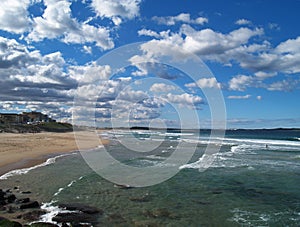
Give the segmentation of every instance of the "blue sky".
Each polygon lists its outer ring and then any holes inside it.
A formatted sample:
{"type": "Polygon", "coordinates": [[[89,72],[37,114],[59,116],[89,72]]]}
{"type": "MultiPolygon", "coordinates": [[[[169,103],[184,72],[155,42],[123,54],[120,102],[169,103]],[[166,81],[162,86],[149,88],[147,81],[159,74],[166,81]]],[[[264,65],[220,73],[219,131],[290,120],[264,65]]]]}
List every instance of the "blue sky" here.
{"type": "Polygon", "coordinates": [[[226,108],[226,122],[228,128],[255,128],[300,127],[300,106],[298,102],[300,95],[300,59],[299,0],[278,1],[264,0],[245,1],[151,0],[80,0],[74,1],[60,0],[1,0],[0,5],[0,112],[19,112],[31,110],[42,111],[59,120],[71,121],[73,112],[78,114],[80,119],[95,113],[97,124],[104,127],[115,123],[120,126],[145,125],[166,125],[172,127],[184,126],[188,128],[197,126],[192,114],[197,114],[201,127],[211,127],[211,108],[215,108],[206,96],[205,91],[222,92],[226,108]],[[136,53],[127,60],[132,64],[125,68],[114,68],[109,64],[101,64],[101,59],[124,45],[131,44],[136,42],[144,42],[136,53]],[[209,69],[211,74],[191,79],[188,74],[171,66],[178,61],[185,62],[192,55],[198,56],[209,69]],[[165,56],[171,57],[170,66],[155,63],[165,56]],[[73,102],[75,96],[81,97],[85,104],[73,102]]]}

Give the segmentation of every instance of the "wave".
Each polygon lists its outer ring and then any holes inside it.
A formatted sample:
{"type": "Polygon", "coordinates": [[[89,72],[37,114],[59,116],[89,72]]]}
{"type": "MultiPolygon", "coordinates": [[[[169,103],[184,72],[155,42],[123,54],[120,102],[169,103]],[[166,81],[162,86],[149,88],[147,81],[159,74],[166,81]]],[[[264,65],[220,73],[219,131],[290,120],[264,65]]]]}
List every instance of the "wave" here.
{"type": "Polygon", "coordinates": [[[0,175],[0,180],[4,180],[8,179],[8,178],[13,176],[22,175],[26,174],[32,170],[46,166],[51,165],[49,164],[54,164],[58,158],[59,158],[71,155],[77,154],[75,151],[74,153],[66,154],[59,155],[48,159],[45,162],[32,167],[20,169],[13,170],[1,176],[0,175]]]}

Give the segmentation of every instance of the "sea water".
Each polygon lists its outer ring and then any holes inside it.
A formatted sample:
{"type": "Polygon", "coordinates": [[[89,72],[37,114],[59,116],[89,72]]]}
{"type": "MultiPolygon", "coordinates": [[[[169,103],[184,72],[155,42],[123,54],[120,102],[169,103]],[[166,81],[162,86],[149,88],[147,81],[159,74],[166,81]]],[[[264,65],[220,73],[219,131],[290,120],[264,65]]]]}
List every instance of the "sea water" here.
{"type": "Polygon", "coordinates": [[[224,139],[217,136],[209,139],[209,130],[201,133],[197,131],[179,132],[143,131],[130,131],[122,130],[103,133],[102,137],[110,138],[111,142],[106,148],[115,158],[127,165],[138,167],[152,166],[159,165],[182,141],[188,144],[196,144],[196,150],[189,163],[180,166],[180,171],[173,177],[159,184],[147,187],[122,188],[113,183],[106,180],[93,171],[84,160],[79,152],[61,156],[50,160],[44,164],[33,168],[15,171],[0,177],[0,184],[9,187],[17,186],[22,190],[31,191],[33,196],[43,203],[43,207],[48,213],[40,218],[44,221],[50,221],[60,210],[57,205],[61,203],[79,203],[97,207],[105,212],[98,217],[99,226],[245,226],[299,226],[300,219],[300,132],[296,130],[228,130],[224,139]],[[156,141],[163,141],[158,150],[138,158],[120,144],[121,140],[133,134],[139,140],[156,141]],[[201,160],[208,144],[213,144],[220,151],[213,154],[214,160],[206,170],[201,170],[203,164],[201,160]]]}

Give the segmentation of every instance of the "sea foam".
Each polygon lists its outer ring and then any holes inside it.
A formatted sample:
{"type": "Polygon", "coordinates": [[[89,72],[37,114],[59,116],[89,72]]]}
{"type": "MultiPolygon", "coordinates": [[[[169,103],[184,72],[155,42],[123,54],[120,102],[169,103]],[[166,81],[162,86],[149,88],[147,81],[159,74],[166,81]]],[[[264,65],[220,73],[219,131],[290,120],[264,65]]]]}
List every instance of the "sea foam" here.
{"type": "Polygon", "coordinates": [[[74,153],[66,154],[59,155],[48,159],[45,162],[35,166],[27,168],[13,170],[1,176],[0,175],[0,180],[5,180],[9,178],[10,177],[18,175],[22,175],[26,174],[32,170],[49,165],[55,163],[57,159],[62,157],[72,155],[77,153],[75,151],[74,153]]]}

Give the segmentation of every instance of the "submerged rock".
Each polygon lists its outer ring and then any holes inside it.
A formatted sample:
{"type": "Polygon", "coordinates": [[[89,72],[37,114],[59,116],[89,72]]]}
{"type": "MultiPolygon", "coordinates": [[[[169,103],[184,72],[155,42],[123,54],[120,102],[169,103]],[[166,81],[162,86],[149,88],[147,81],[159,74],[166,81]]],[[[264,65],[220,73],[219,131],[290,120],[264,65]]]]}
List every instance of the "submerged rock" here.
{"type": "Polygon", "coordinates": [[[147,194],[137,197],[129,197],[129,200],[136,202],[149,202],[151,198],[150,194],[146,193],[147,194]]]}
{"type": "Polygon", "coordinates": [[[46,212],[42,210],[34,210],[23,214],[22,216],[21,214],[21,218],[22,218],[27,221],[31,221],[29,222],[35,221],[39,219],[42,214],[43,216],[46,212]]]}
{"type": "Polygon", "coordinates": [[[34,201],[26,203],[20,205],[20,209],[26,209],[35,208],[39,208],[40,206],[38,202],[37,201],[34,201]]]}
{"type": "Polygon", "coordinates": [[[90,206],[84,205],[85,204],[73,203],[71,204],[60,204],[59,207],[62,208],[63,208],[70,211],[78,211],[88,214],[103,214],[103,210],[90,206]]]}
{"type": "Polygon", "coordinates": [[[34,223],[29,226],[31,227],[60,227],[57,225],[52,223],[38,222],[39,223],[34,223]]]}
{"type": "Polygon", "coordinates": [[[73,213],[60,213],[56,215],[56,216],[52,218],[52,222],[53,221],[60,223],[80,223],[94,223],[97,221],[97,217],[94,216],[89,214],[76,212],[71,212],[73,213]]]}

